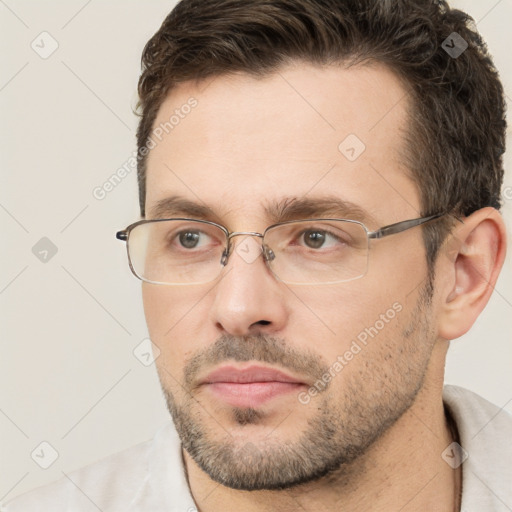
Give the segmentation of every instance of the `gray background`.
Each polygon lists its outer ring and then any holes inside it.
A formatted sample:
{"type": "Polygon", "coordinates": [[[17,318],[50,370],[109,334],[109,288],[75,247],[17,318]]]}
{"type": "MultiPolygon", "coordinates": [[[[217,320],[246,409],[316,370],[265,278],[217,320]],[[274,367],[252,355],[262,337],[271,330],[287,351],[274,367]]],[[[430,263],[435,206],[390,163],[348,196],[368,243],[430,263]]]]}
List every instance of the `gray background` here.
{"type": "MultiPolygon", "coordinates": [[[[137,118],[133,115],[141,50],[174,5],[173,1],[0,0],[1,67],[0,84],[1,175],[0,198],[0,223],[2,227],[0,293],[1,316],[0,395],[0,501],[8,499],[98,459],[149,438],[168,417],[153,365],[146,366],[132,353],[147,336],[141,303],[139,282],[129,274],[123,244],[114,239],[115,231],[138,219],[135,169],[101,201],[92,194],[134,154],[137,118]],[[41,467],[52,461],[53,449],[41,442],[48,442],[59,455],[47,470],[41,467]],[[48,55],[56,41],[59,48],[48,55]]],[[[447,382],[463,385],[512,412],[511,338],[512,326],[512,271],[510,254],[490,304],[469,334],[451,343],[447,367],[447,382]]],[[[509,101],[512,96],[511,30],[512,0],[460,0],[452,3],[470,12],[489,45],[504,81],[509,101]]],[[[509,150],[504,212],[510,233],[512,222],[512,179],[509,150]]]]}

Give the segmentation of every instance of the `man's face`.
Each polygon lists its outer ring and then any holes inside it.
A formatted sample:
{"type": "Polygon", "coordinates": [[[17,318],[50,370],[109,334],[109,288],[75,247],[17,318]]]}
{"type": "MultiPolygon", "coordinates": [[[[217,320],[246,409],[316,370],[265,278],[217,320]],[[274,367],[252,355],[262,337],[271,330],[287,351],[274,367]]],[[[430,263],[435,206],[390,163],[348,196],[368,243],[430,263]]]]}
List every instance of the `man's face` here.
{"type": "MultiPolygon", "coordinates": [[[[368,271],[364,277],[344,283],[312,286],[284,284],[273,275],[261,257],[248,259],[236,247],[252,247],[262,239],[232,238],[235,248],[216,282],[186,286],[143,285],[144,306],[151,339],[160,349],[157,366],[162,387],[186,452],[215,480],[234,488],[255,489],[284,487],[315,479],[333,470],[347,468],[409,408],[428,375],[428,363],[435,339],[426,284],[427,271],[420,227],[371,243],[368,271]]],[[[403,88],[393,74],[379,66],[323,68],[298,63],[260,80],[244,75],[221,77],[198,85],[187,83],[174,90],[161,108],[154,127],[167,122],[178,108],[182,114],[174,127],[150,153],[148,160],[146,218],[154,218],[157,203],[173,195],[211,207],[213,220],[233,231],[263,232],[272,220],[265,215],[266,204],[331,196],[357,205],[364,213],[369,230],[419,216],[419,194],[406,172],[402,156],[408,101],[403,88]],[[193,109],[181,109],[193,97],[198,103],[193,109]]],[[[171,217],[189,216],[172,211],[171,217]]]]}

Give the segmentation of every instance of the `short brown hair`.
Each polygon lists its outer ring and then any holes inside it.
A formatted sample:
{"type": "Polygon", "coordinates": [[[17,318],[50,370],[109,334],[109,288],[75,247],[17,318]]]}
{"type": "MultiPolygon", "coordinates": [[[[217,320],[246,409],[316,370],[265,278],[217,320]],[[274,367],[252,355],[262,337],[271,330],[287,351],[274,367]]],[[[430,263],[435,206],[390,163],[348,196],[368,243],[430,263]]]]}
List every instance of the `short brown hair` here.
{"type": "MultiPolygon", "coordinates": [[[[505,103],[503,87],[484,42],[466,13],[450,8],[445,0],[182,0],[167,17],[160,28],[145,46],[142,57],[142,73],[138,84],[140,121],[137,133],[138,151],[138,178],[141,215],[145,216],[146,149],[159,108],[174,86],[188,80],[199,80],[232,72],[244,72],[257,76],[267,76],[291,60],[299,60],[316,64],[343,62],[350,64],[373,60],[388,66],[406,85],[412,101],[409,132],[406,136],[408,168],[420,191],[422,216],[446,211],[465,216],[485,206],[500,208],[500,193],[503,177],[502,156],[505,150],[505,103]],[[441,44],[455,33],[469,45],[460,56],[450,55],[441,44]]],[[[428,263],[433,264],[439,246],[450,225],[437,222],[424,227],[428,263]]]]}

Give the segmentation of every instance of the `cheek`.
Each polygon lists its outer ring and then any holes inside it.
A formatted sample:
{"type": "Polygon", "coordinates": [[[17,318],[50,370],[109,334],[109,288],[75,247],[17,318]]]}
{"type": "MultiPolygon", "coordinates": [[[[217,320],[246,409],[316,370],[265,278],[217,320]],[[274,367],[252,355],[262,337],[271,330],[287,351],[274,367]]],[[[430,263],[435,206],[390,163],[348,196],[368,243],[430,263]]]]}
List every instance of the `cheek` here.
{"type": "Polygon", "coordinates": [[[198,327],[202,324],[199,319],[202,315],[202,311],[200,299],[204,294],[197,297],[198,293],[190,288],[167,287],[142,283],[142,295],[147,326],[151,340],[160,349],[160,355],[157,361],[157,366],[163,366],[175,376],[180,375],[184,359],[194,351],[194,344],[201,339],[198,327]]]}
{"type": "Polygon", "coordinates": [[[407,286],[411,279],[406,278],[408,270],[399,275],[392,269],[387,269],[394,277],[386,281],[370,276],[351,282],[308,290],[301,290],[297,287],[293,292],[297,295],[293,303],[293,316],[290,320],[290,333],[287,337],[291,342],[295,339],[303,343],[321,356],[334,374],[342,376],[336,380],[335,388],[351,375],[355,375],[369,365],[381,365],[391,353],[396,353],[403,342],[403,331],[407,322],[407,311],[418,295],[407,286]]]}
{"type": "Polygon", "coordinates": [[[315,290],[294,290],[297,297],[294,301],[294,316],[290,322],[290,328],[300,339],[306,336],[313,349],[337,355],[348,349],[351,342],[359,337],[364,339],[364,332],[378,323],[377,327],[381,327],[382,322],[386,322],[386,329],[396,315],[396,309],[400,309],[400,305],[393,306],[400,295],[397,289],[390,286],[382,288],[386,291],[382,292],[378,283],[362,280],[330,286],[320,287],[315,290]],[[384,320],[379,319],[384,314],[384,320]]]}
{"type": "Polygon", "coordinates": [[[158,287],[154,285],[143,283],[142,288],[142,294],[145,316],[150,336],[153,342],[159,345],[166,332],[172,325],[172,321],[176,310],[173,306],[175,302],[169,292],[162,287],[158,287]]]}
{"type": "MultiPolygon", "coordinates": [[[[390,303],[386,301],[379,303],[359,304],[350,310],[345,310],[346,316],[340,318],[334,327],[336,334],[328,345],[314,349],[320,351],[329,368],[328,372],[331,383],[331,396],[347,397],[347,393],[360,397],[364,397],[369,403],[379,398],[386,390],[395,392],[396,385],[400,384],[404,390],[409,390],[411,381],[416,382],[423,369],[424,355],[416,349],[417,333],[411,329],[410,303],[408,309],[398,302],[390,303]],[[406,330],[410,331],[408,338],[404,334],[406,330]]],[[[317,348],[321,344],[315,343],[317,348]]]]}
{"type": "Polygon", "coordinates": [[[157,339],[164,337],[172,337],[173,332],[182,324],[186,324],[190,326],[192,321],[196,321],[201,314],[202,308],[202,304],[208,299],[205,295],[209,289],[199,290],[199,287],[177,287],[158,285],[153,285],[146,283],[142,283],[142,295],[146,320],[151,334],[157,339]]]}

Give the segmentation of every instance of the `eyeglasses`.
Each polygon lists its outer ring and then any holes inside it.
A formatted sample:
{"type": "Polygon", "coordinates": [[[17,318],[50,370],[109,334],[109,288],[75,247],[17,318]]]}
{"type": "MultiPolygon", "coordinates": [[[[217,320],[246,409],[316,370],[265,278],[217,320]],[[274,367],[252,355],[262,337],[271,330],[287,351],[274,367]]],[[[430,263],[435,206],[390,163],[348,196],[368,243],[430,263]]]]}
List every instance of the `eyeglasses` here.
{"type": "MultiPolygon", "coordinates": [[[[226,265],[233,249],[232,238],[239,235],[255,236],[262,239],[261,252],[268,268],[283,283],[298,285],[333,284],[361,278],[367,273],[369,256],[370,239],[378,239],[401,232],[442,217],[445,213],[403,221],[382,227],[375,231],[370,231],[360,221],[341,219],[310,219],[290,221],[272,225],[266,228],[263,234],[254,232],[230,232],[224,226],[208,221],[183,218],[148,220],[137,221],[115,235],[118,239],[126,242],[129,266],[136,277],[148,283],[166,285],[181,285],[204,284],[215,280],[226,265]]],[[[239,254],[243,257],[242,251],[238,250],[239,254]]]]}

